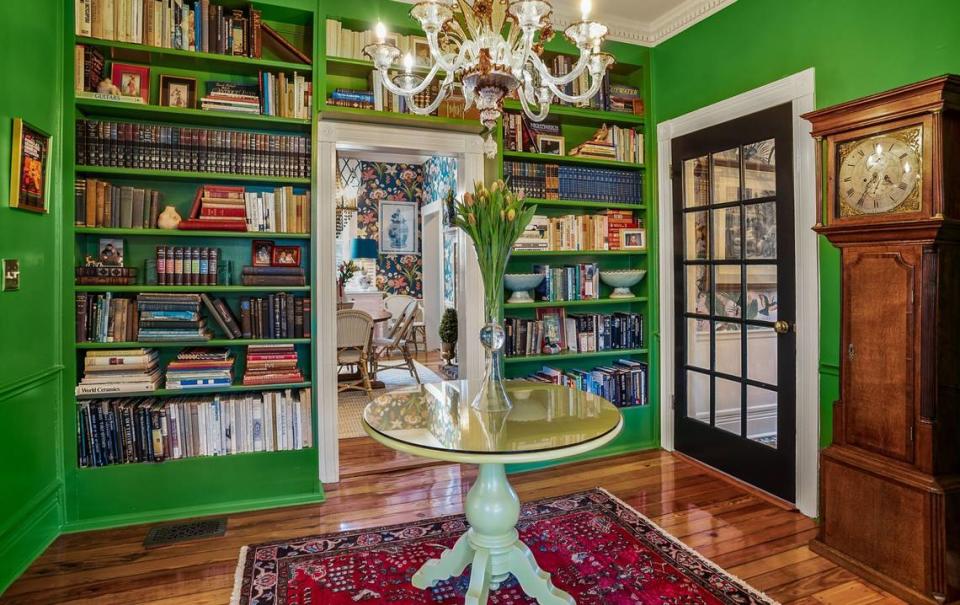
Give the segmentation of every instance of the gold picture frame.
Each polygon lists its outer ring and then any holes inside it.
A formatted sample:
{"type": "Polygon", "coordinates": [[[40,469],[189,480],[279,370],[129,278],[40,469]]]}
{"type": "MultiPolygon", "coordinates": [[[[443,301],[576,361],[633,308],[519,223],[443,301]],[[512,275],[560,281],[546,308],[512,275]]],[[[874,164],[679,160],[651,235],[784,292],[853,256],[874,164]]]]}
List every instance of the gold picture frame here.
{"type": "Polygon", "coordinates": [[[11,151],[11,184],[9,202],[10,207],[38,213],[48,213],[48,200],[51,145],[53,136],[25,122],[20,118],[14,118],[11,151]]]}

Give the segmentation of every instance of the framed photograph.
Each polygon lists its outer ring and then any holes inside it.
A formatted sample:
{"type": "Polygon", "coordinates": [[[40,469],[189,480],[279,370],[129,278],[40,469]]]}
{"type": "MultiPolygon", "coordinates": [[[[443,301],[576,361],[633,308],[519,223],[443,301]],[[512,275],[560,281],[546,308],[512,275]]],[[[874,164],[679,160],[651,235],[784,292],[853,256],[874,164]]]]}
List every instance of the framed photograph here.
{"type": "Polygon", "coordinates": [[[414,65],[417,67],[429,67],[431,64],[431,55],[428,40],[424,37],[420,37],[416,36],[411,38],[412,48],[410,50],[414,59],[414,65]]]}
{"type": "Polygon", "coordinates": [[[537,319],[542,322],[542,328],[543,338],[542,347],[545,353],[558,353],[566,348],[566,339],[565,330],[566,316],[563,307],[537,308],[536,315],[537,319]]]}
{"type": "Polygon", "coordinates": [[[103,266],[124,267],[124,240],[116,238],[101,238],[99,242],[98,260],[103,266]]]}
{"type": "Polygon", "coordinates": [[[197,81],[193,78],[165,75],[161,74],[159,79],[160,91],[159,104],[163,106],[192,109],[196,107],[196,93],[197,81]]]}
{"type": "Polygon", "coordinates": [[[641,250],[646,248],[646,243],[645,228],[633,228],[631,229],[622,229],[620,233],[622,249],[641,250]]]}
{"type": "Polygon", "coordinates": [[[379,250],[381,254],[420,254],[418,242],[419,209],[416,202],[406,202],[382,200],[380,204],[380,245],[379,250]]]}
{"type": "Polygon", "coordinates": [[[536,142],[540,153],[544,154],[565,156],[565,139],[561,136],[538,134],[536,138],[536,142]]]}
{"type": "Polygon", "coordinates": [[[26,123],[20,118],[13,119],[11,154],[11,169],[9,207],[41,213],[48,213],[48,189],[50,164],[51,136],[37,128],[26,123]]]}
{"type": "Polygon", "coordinates": [[[121,96],[134,97],[138,97],[142,99],[144,103],[149,103],[149,68],[144,66],[119,63],[112,63],[111,74],[111,81],[119,88],[121,96]]]}
{"type": "Polygon", "coordinates": [[[271,266],[280,267],[299,267],[301,258],[301,250],[299,246],[274,246],[272,251],[271,262],[271,266]]]}
{"type": "Polygon", "coordinates": [[[273,251],[274,247],[274,242],[269,240],[253,240],[251,245],[252,249],[251,265],[258,267],[267,267],[272,266],[273,251]]]}

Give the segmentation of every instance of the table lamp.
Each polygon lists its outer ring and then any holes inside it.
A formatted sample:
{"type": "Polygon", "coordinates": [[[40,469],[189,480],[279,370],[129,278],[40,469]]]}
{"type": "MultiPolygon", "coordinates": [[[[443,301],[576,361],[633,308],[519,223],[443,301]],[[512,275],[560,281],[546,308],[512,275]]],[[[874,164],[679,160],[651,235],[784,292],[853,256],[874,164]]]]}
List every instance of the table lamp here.
{"type": "Polygon", "coordinates": [[[376,239],[364,238],[354,238],[351,243],[350,258],[356,261],[360,267],[362,276],[361,283],[364,289],[368,290],[373,289],[375,282],[375,276],[371,276],[370,268],[371,264],[375,267],[376,260],[378,257],[378,247],[376,239]]]}

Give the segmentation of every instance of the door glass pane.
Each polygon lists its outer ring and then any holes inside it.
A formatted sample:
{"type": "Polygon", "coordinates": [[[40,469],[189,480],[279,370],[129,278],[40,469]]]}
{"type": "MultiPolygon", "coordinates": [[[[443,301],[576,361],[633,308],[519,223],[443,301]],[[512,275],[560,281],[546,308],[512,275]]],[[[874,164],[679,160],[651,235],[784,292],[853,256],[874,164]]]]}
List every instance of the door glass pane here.
{"type": "Polygon", "coordinates": [[[686,318],[687,341],[686,346],[687,364],[691,366],[707,369],[711,369],[710,356],[710,324],[708,320],[686,318]]]}
{"type": "Polygon", "coordinates": [[[714,322],[716,345],[716,371],[736,376],[741,376],[742,345],[741,336],[741,325],[736,322],[714,322]]]}
{"type": "Polygon", "coordinates": [[[715,427],[737,435],[741,435],[741,383],[720,378],[715,378],[715,395],[716,399],[715,420],[715,427]]]}
{"type": "Polygon", "coordinates": [[[740,217],[741,207],[736,207],[719,209],[711,211],[713,218],[714,250],[714,259],[721,260],[739,259],[741,255],[741,224],[740,217]]]}
{"type": "Polygon", "coordinates": [[[715,266],[715,281],[716,285],[714,313],[719,316],[728,317],[741,317],[741,266],[715,266]]]}
{"type": "Polygon", "coordinates": [[[776,321],[778,297],[777,284],[777,265],[752,265],[747,267],[747,297],[746,318],[763,321],[776,321]]]}
{"type": "Polygon", "coordinates": [[[747,259],[775,259],[777,255],[776,228],[776,201],[753,204],[744,206],[745,220],[745,253],[747,259]]]}
{"type": "Polygon", "coordinates": [[[747,434],[748,438],[773,448],[777,449],[777,437],[778,395],[776,391],[756,387],[747,386],[747,434]]]}
{"type": "Polygon", "coordinates": [[[770,139],[743,146],[744,180],[744,199],[752,199],[760,197],[770,197],[776,195],[776,176],[775,139],[770,139]]]}
{"type": "Polygon", "coordinates": [[[686,213],[684,217],[685,225],[685,260],[705,260],[708,258],[709,246],[709,231],[707,221],[708,219],[706,211],[686,213]]]}
{"type": "Polygon", "coordinates": [[[710,314],[710,299],[711,295],[710,284],[710,267],[705,265],[686,266],[686,311],[691,313],[704,314],[710,314]]]}
{"type": "Polygon", "coordinates": [[[740,199],[740,152],[738,147],[728,150],[712,154],[714,183],[713,190],[713,204],[736,201],[740,199]]]}
{"type": "Polygon", "coordinates": [[[772,385],[777,385],[778,367],[778,336],[773,328],[749,326],[747,333],[747,375],[749,379],[772,385]]]}
{"type": "Polygon", "coordinates": [[[707,155],[702,157],[689,159],[684,161],[683,177],[684,179],[684,203],[685,207],[703,206],[709,203],[709,167],[707,155]]]}
{"type": "Polygon", "coordinates": [[[686,395],[687,401],[687,417],[709,424],[710,420],[710,379],[709,375],[687,370],[687,391],[686,395]]]}

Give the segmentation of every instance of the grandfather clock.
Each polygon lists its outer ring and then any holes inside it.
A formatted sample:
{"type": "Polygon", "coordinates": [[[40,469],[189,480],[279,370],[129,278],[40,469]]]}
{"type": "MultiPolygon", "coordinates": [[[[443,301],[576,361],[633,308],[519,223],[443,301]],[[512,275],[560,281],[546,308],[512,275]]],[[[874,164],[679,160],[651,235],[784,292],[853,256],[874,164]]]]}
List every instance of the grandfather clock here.
{"type": "Polygon", "coordinates": [[[810,548],[912,603],[960,603],[960,76],[943,76],[803,115],[814,125],[821,179],[816,230],[841,250],[841,287],[840,398],[833,407],[833,444],[821,452],[820,487],[821,525],[810,548]]]}

